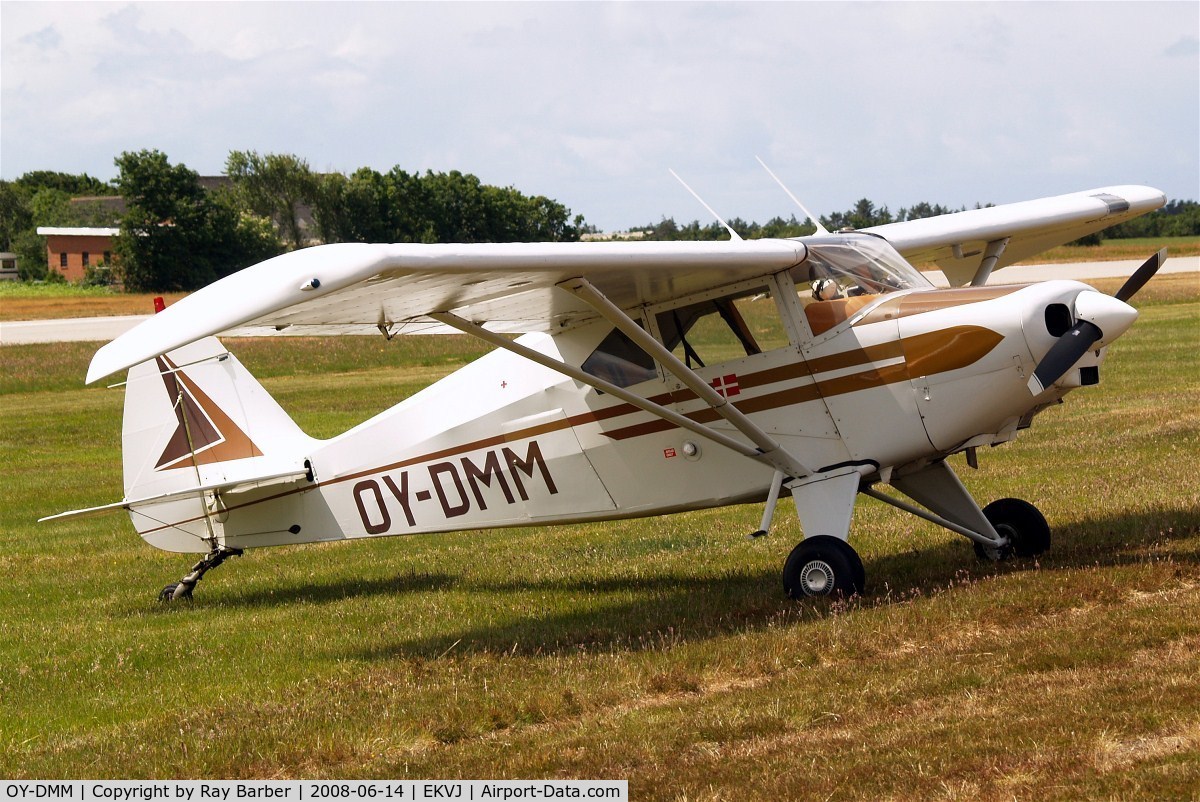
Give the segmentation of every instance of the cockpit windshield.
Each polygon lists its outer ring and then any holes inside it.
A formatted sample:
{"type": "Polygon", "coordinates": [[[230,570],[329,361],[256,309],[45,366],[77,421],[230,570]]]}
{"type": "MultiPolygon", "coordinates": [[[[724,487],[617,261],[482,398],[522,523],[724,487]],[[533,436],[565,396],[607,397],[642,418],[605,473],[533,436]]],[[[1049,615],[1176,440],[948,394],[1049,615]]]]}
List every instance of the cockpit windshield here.
{"type": "Polygon", "coordinates": [[[813,284],[813,299],[820,301],[865,295],[873,295],[908,289],[925,289],[933,286],[920,272],[913,267],[884,239],[866,234],[848,233],[804,240],[809,252],[806,263],[810,271],[809,279],[813,284]]]}

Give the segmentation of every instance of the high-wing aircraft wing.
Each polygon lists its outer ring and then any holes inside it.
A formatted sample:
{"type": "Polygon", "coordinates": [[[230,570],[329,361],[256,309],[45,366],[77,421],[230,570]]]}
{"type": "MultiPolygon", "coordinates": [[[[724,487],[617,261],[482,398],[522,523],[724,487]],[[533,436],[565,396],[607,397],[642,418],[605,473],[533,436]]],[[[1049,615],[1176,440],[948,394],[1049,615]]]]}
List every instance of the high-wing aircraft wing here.
{"type": "Polygon", "coordinates": [[[91,361],[88,383],[205,336],[247,326],[307,335],[361,333],[382,328],[388,335],[456,332],[426,316],[434,312],[452,312],[497,332],[557,331],[597,317],[595,310],[556,284],[583,275],[621,309],[653,303],[793,267],[804,262],[808,248],[798,239],[712,242],[404,244],[331,244],[288,253],[238,272],[193,293],[100,349],[91,361]]]}
{"type": "Polygon", "coordinates": [[[1053,247],[1067,243],[1163,206],[1167,200],[1160,190],[1142,186],[1113,186],[1052,197],[873,227],[864,230],[884,236],[908,261],[916,263],[936,262],[954,286],[970,283],[989,251],[989,245],[1001,252],[991,270],[1010,265],[1053,247]]]}
{"type": "MultiPolygon", "coordinates": [[[[288,253],[238,272],[196,292],[101,348],[89,367],[89,383],[203,337],[237,328],[256,327],[268,333],[323,335],[383,331],[386,335],[453,332],[429,315],[449,312],[502,333],[559,331],[597,318],[596,309],[556,285],[583,276],[609,301],[621,310],[655,303],[799,266],[807,257],[806,238],[749,241],[459,244],[331,244],[288,253]]],[[[956,285],[968,282],[986,254],[1001,251],[993,266],[999,267],[1164,205],[1161,191],[1126,185],[876,227],[867,231],[883,236],[910,261],[937,260],[956,285]]],[[[808,279],[806,270],[793,275],[798,282],[808,279]]]]}

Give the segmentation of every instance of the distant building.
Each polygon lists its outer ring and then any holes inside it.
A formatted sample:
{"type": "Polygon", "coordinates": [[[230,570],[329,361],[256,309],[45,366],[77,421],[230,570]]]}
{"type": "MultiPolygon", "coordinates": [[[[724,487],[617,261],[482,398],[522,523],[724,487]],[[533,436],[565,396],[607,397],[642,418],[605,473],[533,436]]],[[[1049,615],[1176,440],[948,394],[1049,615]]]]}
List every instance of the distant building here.
{"type": "Polygon", "coordinates": [[[37,227],[37,234],[47,238],[48,266],[69,281],[76,282],[83,279],[87,268],[103,263],[110,266],[113,262],[114,241],[119,233],[119,228],[49,227],[37,227]]]}
{"type": "Polygon", "coordinates": [[[17,263],[18,258],[17,254],[9,252],[0,252],[0,281],[15,280],[19,278],[18,274],[17,263]]]}
{"type": "MultiPolygon", "coordinates": [[[[57,272],[70,282],[77,282],[83,279],[87,268],[100,264],[113,265],[114,241],[120,231],[118,227],[37,227],[37,234],[47,238],[48,268],[57,272]]],[[[77,197],[70,199],[72,211],[79,220],[118,222],[127,212],[127,202],[122,196],[113,195],[77,197]]],[[[297,216],[301,233],[307,245],[321,242],[315,235],[316,228],[312,208],[301,203],[297,208],[297,216]]],[[[208,192],[231,187],[233,183],[228,176],[200,176],[198,180],[201,187],[208,192]]],[[[16,276],[15,255],[5,254],[4,266],[0,271],[0,280],[16,276]],[[11,272],[7,261],[10,256],[13,260],[11,272]]]]}

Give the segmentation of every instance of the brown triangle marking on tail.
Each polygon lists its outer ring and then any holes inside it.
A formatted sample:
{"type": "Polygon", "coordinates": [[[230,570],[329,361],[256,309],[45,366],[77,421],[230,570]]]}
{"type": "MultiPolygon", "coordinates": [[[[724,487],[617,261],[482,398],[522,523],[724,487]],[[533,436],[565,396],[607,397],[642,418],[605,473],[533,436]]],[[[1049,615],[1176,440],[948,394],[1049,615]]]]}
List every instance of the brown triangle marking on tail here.
{"type": "Polygon", "coordinates": [[[175,406],[177,426],[156,465],[155,470],[181,468],[195,463],[204,464],[261,456],[262,452],[242,429],[223,412],[218,405],[185,374],[166,357],[160,357],[156,360],[168,394],[174,403],[182,393],[183,399],[175,406]]]}

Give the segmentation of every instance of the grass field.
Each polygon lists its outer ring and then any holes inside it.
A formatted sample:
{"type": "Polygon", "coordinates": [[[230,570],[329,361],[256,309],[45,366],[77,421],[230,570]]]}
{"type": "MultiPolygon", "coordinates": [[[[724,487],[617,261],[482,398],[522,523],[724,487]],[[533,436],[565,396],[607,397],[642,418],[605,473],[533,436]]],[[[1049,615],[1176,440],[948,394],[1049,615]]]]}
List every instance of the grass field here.
{"type": "MultiPolygon", "coordinates": [[[[0,462],[6,470],[0,508],[0,777],[201,777],[628,778],[633,799],[1038,799],[1200,799],[1200,367],[1200,302],[1193,277],[1163,276],[1138,294],[1141,321],[1112,348],[1100,386],[1076,392],[1011,445],[981,453],[981,470],[959,472],[981,501],[1014,494],[1038,504],[1055,530],[1055,547],[1039,561],[977,564],[967,541],[863,497],[852,536],[868,570],[868,594],[849,603],[793,603],[782,597],[778,572],[798,536],[792,505],[783,503],[771,537],[747,542],[761,509],[745,507],[610,524],[438,535],[251,552],[208,575],[192,605],[158,606],[154,594],[192,562],[143,545],[123,515],[38,526],[40,515],[119,499],[121,391],[80,386],[94,344],[7,346],[0,350],[0,462]]],[[[446,338],[232,341],[230,345],[304,428],[321,437],[337,433],[480,353],[469,340],[446,338]]]]}

